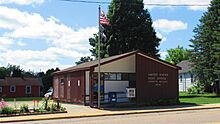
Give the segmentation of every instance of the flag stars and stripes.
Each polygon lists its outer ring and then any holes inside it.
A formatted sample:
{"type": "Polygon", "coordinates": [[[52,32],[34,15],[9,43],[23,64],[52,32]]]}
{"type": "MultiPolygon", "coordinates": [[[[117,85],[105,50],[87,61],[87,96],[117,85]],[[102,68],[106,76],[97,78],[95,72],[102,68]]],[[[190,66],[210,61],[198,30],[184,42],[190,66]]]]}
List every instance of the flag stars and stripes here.
{"type": "Polygon", "coordinates": [[[110,25],[108,20],[105,15],[104,11],[101,11],[100,16],[100,24],[103,25],[110,25]]]}

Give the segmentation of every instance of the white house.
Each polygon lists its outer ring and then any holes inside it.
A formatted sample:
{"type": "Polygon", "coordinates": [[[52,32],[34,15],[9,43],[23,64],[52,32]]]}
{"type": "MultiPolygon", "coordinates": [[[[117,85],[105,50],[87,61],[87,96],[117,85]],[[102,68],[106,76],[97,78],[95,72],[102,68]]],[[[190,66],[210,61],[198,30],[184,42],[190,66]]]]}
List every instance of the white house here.
{"type": "Polygon", "coordinates": [[[188,60],[183,60],[185,61],[182,61],[176,65],[182,68],[182,70],[179,70],[179,91],[185,91],[183,92],[187,91],[188,88],[193,85],[194,81],[194,76],[192,72],[192,66],[191,68],[192,63],[188,60]]]}

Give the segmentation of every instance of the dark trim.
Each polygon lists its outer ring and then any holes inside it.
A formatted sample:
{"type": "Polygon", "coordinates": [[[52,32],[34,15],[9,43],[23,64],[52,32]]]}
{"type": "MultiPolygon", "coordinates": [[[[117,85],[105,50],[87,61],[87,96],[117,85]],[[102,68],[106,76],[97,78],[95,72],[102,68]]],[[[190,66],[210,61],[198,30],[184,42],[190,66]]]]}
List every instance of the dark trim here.
{"type": "Polygon", "coordinates": [[[86,71],[84,71],[84,90],[83,88],[84,92],[84,96],[83,94],[84,100],[84,105],[86,105],[86,71]]]}
{"type": "Polygon", "coordinates": [[[52,73],[52,76],[57,75],[68,73],[79,71],[89,71],[90,69],[90,67],[84,67],[86,68],[73,69],[74,70],[68,69],[70,70],[59,71],[52,73]]]}

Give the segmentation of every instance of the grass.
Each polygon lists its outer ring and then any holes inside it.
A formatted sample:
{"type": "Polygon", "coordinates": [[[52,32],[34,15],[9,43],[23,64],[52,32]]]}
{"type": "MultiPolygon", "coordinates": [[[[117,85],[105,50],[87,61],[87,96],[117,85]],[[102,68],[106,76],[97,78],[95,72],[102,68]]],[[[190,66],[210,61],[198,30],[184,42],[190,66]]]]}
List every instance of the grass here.
{"type": "MultiPolygon", "coordinates": [[[[17,102],[18,101],[27,101],[38,100],[42,100],[42,97],[22,97],[18,98],[15,98],[17,102]]],[[[14,98],[6,98],[3,100],[8,101],[14,101],[14,98]]]]}
{"type": "Polygon", "coordinates": [[[184,103],[193,104],[207,104],[220,103],[220,96],[218,96],[215,94],[210,93],[202,94],[190,94],[183,92],[182,91],[179,95],[179,99],[181,104],[186,104],[184,103]]]}

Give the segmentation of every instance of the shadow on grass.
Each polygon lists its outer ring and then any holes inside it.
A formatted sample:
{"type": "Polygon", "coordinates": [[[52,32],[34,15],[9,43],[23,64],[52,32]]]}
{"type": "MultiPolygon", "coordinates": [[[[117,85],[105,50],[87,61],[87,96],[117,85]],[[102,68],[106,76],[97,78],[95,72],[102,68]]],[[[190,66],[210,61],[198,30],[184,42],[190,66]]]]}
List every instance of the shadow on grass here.
{"type": "Polygon", "coordinates": [[[121,111],[136,110],[152,110],[163,109],[161,110],[165,109],[163,110],[168,109],[172,109],[181,108],[190,107],[199,106],[198,104],[190,103],[183,102],[178,104],[172,105],[164,105],[158,106],[160,105],[154,106],[148,106],[133,104],[120,104],[106,105],[101,107],[105,110],[112,111],[121,111]]]}
{"type": "Polygon", "coordinates": [[[209,98],[220,98],[220,96],[200,96],[194,95],[196,96],[193,95],[191,96],[181,96],[178,98],[202,98],[200,97],[209,98]]]}

